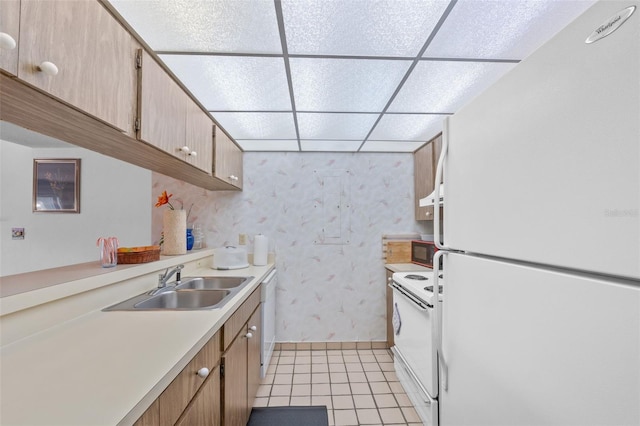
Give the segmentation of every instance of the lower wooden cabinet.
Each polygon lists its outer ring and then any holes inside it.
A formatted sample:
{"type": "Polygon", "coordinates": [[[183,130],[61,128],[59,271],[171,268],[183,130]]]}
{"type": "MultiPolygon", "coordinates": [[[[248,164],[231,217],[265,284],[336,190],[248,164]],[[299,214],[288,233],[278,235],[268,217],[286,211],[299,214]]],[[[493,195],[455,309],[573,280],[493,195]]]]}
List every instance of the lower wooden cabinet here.
{"type": "Polygon", "coordinates": [[[211,372],[210,376],[200,389],[176,424],[179,426],[217,426],[221,425],[220,377],[220,367],[218,366],[211,372]]]}
{"type": "Polygon", "coordinates": [[[199,352],[165,390],[159,398],[160,408],[160,425],[174,425],[185,409],[190,404],[196,393],[213,372],[220,362],[220,333],[217,333],[199,352]]]}
{"type": "Polygon", "coordinates": [[[261,310],[262,306],[260,305],[254,312],[247,324],[248,328],[248,333],[252,333],[252,337],[248,339],[247,372],[247,381],[248,387],[247,394],[248,398],[247,403],[250,411],[252,407],[254,399],[256,395],[261,382],[261,342],[262,338],[261,333],[261,310]]]}
{"type": "Polygon", "coordinates": [[[186,366],[133,426],[162,426],[175,425],[186,426],[190,425],[205,426],[246,426],[260,382],[261,318],[260,287],[258,287],[225,323],[222,327],[186,366]],[[208,374],[203,371],[206,367],[208,374]]]}
{"type": "Polygon", "coordinates": [[[223,358],[223,410],[222,417],[225,426],[245,426],[249,418],[250,410],[247,404],[248,395],[247,390],[247,356],[248,340],[243,334],[239,334],[236,339],[227,350],[223,358]]]}
{"type": "Polygon", "coordinates": [[[137,422],[133,426],[165,426],[179,424],[188,425],[182,420],[186,415],[189,419],[197,415],[200,419],[207,417],[206,423],[191,423],[195,424],[220,425],[220,361],[221,333],[217,332],[185,367],[137,422]],[[203,408],[203,405],[213,405],[218,407],[214,410],[210,407],[203,408]]]}
{"type": "Polygon", "coordinates": [[[254,292],[225,324],[223,342],[233,339],[223,355],[222,361],[223,371],[222,377],[223,385],[222,419],[225,426],[245,426],[249,419],[252,407],[260,381],[260,361],[261,319],[260,286],[254,292]]]}

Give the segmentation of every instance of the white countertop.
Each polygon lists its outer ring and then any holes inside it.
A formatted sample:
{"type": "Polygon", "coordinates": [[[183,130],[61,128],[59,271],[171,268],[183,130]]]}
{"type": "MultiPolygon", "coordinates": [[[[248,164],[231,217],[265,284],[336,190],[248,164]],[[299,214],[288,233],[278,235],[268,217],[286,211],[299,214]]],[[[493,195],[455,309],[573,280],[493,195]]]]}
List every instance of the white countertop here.
{"type": "Polygon", "coordinates": [[[385,264],[385,268],[393,272],[401,272],[428,271],[432,271],[432,269],[427,267],[411,263],[399,263],[395,264],[385,264]]]}
{"type": "MultiPolygon", "coordinates": [[[[0,350],[0,425],[103,425],[132,424],[148,407],[257,286],[274,265],[260,266],[251,266],[242,270],[219,271],[204,266],[191,271],[188,275],[217,276],[254,276],[254,280],[221,309],[201,311],[150,311],[138,312],[93,310],[85,314],[4,346],[0,350]]],[[[67,293],[78,284],[59,287],[56,297],[67,293]]],[[[121,300],[104,300],[104,308],[121,300]]],[[[24,305],[28,293],[23,293],[19,305],[24,305]]],[[[54,291],[49,287],[39,291],[54,291]]],[[[87,277],[84,283],[92,281],[87,277]]]]}

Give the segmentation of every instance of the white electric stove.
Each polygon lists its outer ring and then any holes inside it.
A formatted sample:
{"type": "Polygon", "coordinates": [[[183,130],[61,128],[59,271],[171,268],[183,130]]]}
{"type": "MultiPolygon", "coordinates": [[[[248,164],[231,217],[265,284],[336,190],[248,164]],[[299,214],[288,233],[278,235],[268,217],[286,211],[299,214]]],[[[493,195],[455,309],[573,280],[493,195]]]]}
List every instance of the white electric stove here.
{"type": "Polygon", "coordinates": [[[395,345],[393,348],[395,369],[399,379],[425,425],[438,426],[438,368],[437,355],[438,321],[436,320],[433,307],[436,300],[442,303],[444,286],[442,276],[438,279],[440,290],[438,298],[434,297],[434,279],[432,271],[406,272],[393,274],[391,286],[393,290],[393,320],[395,345]]]}

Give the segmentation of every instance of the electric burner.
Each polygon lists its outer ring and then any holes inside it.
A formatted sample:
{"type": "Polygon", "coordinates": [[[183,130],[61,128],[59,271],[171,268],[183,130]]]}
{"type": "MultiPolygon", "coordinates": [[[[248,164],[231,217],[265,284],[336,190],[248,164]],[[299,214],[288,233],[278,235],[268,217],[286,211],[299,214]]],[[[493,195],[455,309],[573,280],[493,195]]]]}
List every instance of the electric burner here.
{"type": "Polygon", "coordinates": [[[426,277],[421,275],[409,274],[410,275],[406,275],[405,278],[415,280],[428,280],[428,278],[426,277]]]}

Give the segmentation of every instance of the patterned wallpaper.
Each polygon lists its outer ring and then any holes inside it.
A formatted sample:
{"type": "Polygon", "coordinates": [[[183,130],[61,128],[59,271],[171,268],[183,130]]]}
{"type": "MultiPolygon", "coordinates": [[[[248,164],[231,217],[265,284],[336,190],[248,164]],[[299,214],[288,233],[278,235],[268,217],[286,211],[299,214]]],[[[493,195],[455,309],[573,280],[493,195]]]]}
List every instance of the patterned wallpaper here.
{"type": "MultiPolygon", "coordinates": [[[[382,234],[417,232],[426,233],[426,227],[413,219],[413,154],[343,153],[244,153],[244,187],[242,192],[211,192],[154,172],[152,193],[155,200],[164,189],[173,194],[176,208],[182,204],[186,210],[193,204],[189,221],[204,224],[207,247],[218,247],[228,243],[236,245],[239,234],[248,234],[247,250],[251,253],[254,235],[261,233],[269,237],[269,250],[275,253],[278,272],[277,305],[277,340],[281,342],[324,341],[380,341],[386,339],[385,316],[385,273],[381,242],[382,234]]],[[[162,207],[153,211],[153,238],[158,240],[162,227],[162,207]]]]}

